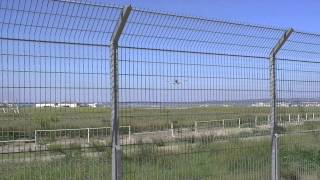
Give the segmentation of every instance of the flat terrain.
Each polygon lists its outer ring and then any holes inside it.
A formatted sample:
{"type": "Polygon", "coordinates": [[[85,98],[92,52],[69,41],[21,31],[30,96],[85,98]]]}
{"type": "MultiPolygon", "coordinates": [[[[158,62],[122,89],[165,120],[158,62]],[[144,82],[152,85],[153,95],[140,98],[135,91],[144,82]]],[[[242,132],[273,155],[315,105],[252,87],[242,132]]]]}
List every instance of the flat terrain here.
{"type": "MultiPolygon", "coordinates": [[[[270,179],[270,134],[268,122],[268,107],[212,107],[168,108],[136,108],[121,108],[120,116],[121,126],[130,126],[130,140],[128,127],[121,129],[121,139],[123,151],[123,174],[126,179],[151,179],[194,180],[219,179],[223,180],[234,179],[246,180],[251,179],[270,179]],[[195,127],[195,121],[199,123],[195,127]]],[[[0,143],[0,179],[53,179],[62,179],[66,177],[73,179],[111,179],[111,158],[110,137],[107,131],[93,130],[90,135],[92,139],[87,143],[87,130],[62,132],[49,132],[39,135],[38,143],[28,142],[0,143]]],[[[293,133],[315,129],[320,129],[320,112],[318,108],[294,107],[278,109],[280,126],[278,130],[282,134],[279,138],[281,174],[283,180],[302,179],[319,180],[320,167],[320,131],[314,131],[303,133],[293,133]]],[[[110,108],[31,108],[19,108],[19,113],[9,112],[0,114],[1,140],[17,140],[34,139],[34,131],[41,129],[45,130],[90,128],[105,127],[110,123],[110,108]]]]}
{"type": "MultiPolygon", "coordinates": [[[[123,158],[124,167],[123,172],[125,178],[136,179],[220,179],[226,180],[229,179],[239,179],[243,180],[252,179],[270,179],[270,138],[248,139],[239,138],[215,139],[209,137],[198,139],[187,139],[183,142],[144,144],[123,146],[124,151],[123,158]]],[[[1,169],[0,174],[1,179],[34,179],[35,176],[39,179],[60,179],[64,177],[70,177],[70,179],[110,179],[110,147],[104,147],[94,146],[91,148],[81,148],[73,145],[72,150],[68,149],[52,149],[38,153],[27,153],[12,155],[1,155],[2,159],[18,157],[22,162],[8,162],[0,164],[1,169]],[[34,159],[31,163],[28,159],[34,159]]],[[[319,141],[319,132],[314,133],[307,133],[297,138],[292,135],[288,135],[280,137],[280,156],[281,176],[283,180],[300,179],[308,179],[315,180],[319,179],[320,162],[319,157],[320,143],[313,143],[319,141]]]]}
{"type": "MultiPolygon", "coordinates": [[[[177,108],[161,107],[153,108],[123,107],[120,111],[120,122],[121,126],[130,125],[133,132],[148,131],[154,131],[164,129],[169,129],[172,123],[176,128],[193,127],[196,121],[208,121],[228,119],[233,119],[236,121],[226,122],[225,126],[230,127],[236,127],[238,124],[237,119],[241,118],[241,126],[251,127],[255,125],[255,120],[260,125],[268,123],[269,107],[255,107],[243,106],[225,107],[213,106],[211,107],[185,107],[177,108]]],[[[32,133],[38,129],[66,129],[87,128],[111,126],[110,118],[111,114],[110,108],[35,108],[28,107],[24,108],[19,108],[19,114],[12,111],[7,111],[7,113],[0,112],[0,129],[2,133],[11,132],[22,135],[32,133]]],[[[278,108],[279,115],[278,120],[282,122],[289,122],[289,113],[292,122],[306,119],[311,120],[320,117],[320,108],[312,107],[294,107],[290,108],[278,108]]],[[[0,132],[0,137],[3,135],[0,132]]]]}

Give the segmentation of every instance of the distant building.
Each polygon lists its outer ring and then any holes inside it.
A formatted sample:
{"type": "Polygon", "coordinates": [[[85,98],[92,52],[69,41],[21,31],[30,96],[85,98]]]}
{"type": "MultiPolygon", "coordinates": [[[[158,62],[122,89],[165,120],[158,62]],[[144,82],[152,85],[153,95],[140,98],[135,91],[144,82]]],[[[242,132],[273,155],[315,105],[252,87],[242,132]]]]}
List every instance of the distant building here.
{"type": "Polygon", "coordinates": [[[62,107],[75,108],[79,106],[79,104],[77,103],[61,102],[63,103],[40,103],[36,104],[36,108],[43,108],[48,107],[57,108],[62,107]]]}
{"type": "Polygon", "coordinates": [[[57,107],[57,103],[38,103],[37,105],[36,103],[36,108],[40,108],[51,107],[57,107]]]}
{"type": "Polygon", "coordinates": [[[0,103],[0,107],[2,112],[5,113],[7,113],[7,108],[6,104],[2,103],[0,103]]]}
{"type": "Polygon", "coordinates": [[[203,104],[198,107],[209,107],[209,105],[207,104],[203,104]]]}
{"type": "Polygon", "coordinates": [[[304,106],[309,107],[319,107],[320,105],[318,102],[303,102],[304,106]]]}
{"type": "Polygon", "coordinates": [[[11,108],[15,106],[13,103],[7,103],[6,106],[11,108]]]}
{"type": "Polygon", "coordinates": [[[282,102],[281,102],[277,104],[277,106],[282,107],[290,107],[292,105],[290,103],[282,102]]]}
{"type": "Polygon", "coordinates": [[[270,107],[270,103],[258,102],[253,104],[250,106],[257,107],[270,107]]]}
{"type": "Polygon", "coordinates": [[[59,103],[58,102],[57,107],[62,107],[75,108],[79,106],[79,104],[77,103],[61,102],[63,103],[59,103]]]}
{"type": "Polygon", "coordinates": [[[78,103],[78,107],[88,107],[88,104],[84,103],[78,103]]]}
{"type": "Polygon", "coordinates": [[[95,108],[99,107],[98,106],[98,104],[96,103],[95,103],[88,104],[88,107],[95,108]]]}

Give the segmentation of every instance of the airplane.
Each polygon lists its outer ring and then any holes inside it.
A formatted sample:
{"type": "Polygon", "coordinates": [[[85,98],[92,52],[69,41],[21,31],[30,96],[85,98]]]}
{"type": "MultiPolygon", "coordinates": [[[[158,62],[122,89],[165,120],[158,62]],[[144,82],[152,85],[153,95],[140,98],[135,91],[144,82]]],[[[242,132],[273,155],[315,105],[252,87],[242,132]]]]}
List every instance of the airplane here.
{"type": "Polygon", "coordinates": [[[167,81],[171,84],[176,85],[180,85],[184,82],[187,82],[187,80],[180,81],[177,79],[173,80],[175,81],[167,81]]]}

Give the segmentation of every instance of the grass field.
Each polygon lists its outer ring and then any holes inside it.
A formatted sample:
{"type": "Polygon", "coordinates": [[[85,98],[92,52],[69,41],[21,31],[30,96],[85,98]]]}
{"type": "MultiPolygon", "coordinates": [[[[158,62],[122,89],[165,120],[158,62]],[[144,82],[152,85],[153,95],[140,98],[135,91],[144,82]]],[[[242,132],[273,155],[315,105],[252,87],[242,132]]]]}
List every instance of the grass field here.
{"type": "MultiPolygon", "coordinates": [[[[270,179],[270,139],[267,137],[259,139],[251,139],[231,138],[226,141],[219,141],[208,138],[193,140],[188,140],[178,143],[166,143],[146,144],[123,146],[124,151],[123,158],[124,167],[123,172],[125,179],[171,179],[219,179],[223,180],[236,179],[244,180],[253,179],[258,179],[265,180],[270,179]]],[[[24,154],[19,156],[27,158],[39,159],[31,162],[23,163],[1,163],[0,179],[64,179],[65,176],[69,179],[110,179],[110,148],[102,147],[96,147],[92,149],[82,149],[76,146],[72,150],[52,149],[41,154],[24,154]],[[53,156],[51,161],[41,160],[40,156],[46,157],[49,153],[53,156]],[[56,157],[63,155],[60,159],[56,157]]],[[[320,132],[304,134],[298,138],[287,135],[282,136],[280,140],[280,156],[281,176],[283,180],[304,179],[317,180],[320,176],[320,158],[319,154],[320,150],[320,145],[319,140],[320,132]]],[[[2,156],[3,159],[7,157],[2,156]]]]}
{"type": "MultiPolygon", "coordinates": [[[[160,130],[169,128],[172,122],[176,128],[190,127],[194,126],[195,121],[204,121],[241,118],[243,124],[254,124],[255,118],[267,124],[269,109],[268,107],[248,107],[244,106],[224,107],[213,106],[211,107],[195,107],[176,109],[178,108],[157,108],[153,109],[143,108],[121,108],[120,115],[120,121],[121,125],[130,125],[133,132],[160,130]]],[[[110,118],[111,116],[110,108],[31,108],[20,108],[20,113],[16,114],[12,112],[6,113],[0,112],[0,129],[3,131],[14,131],[28,133],[32,133],[37,129],[52,129],[75,128],[86,128],[111,126],[110,118]]],[[[315,114],[316,118],[320,118],[320,108],[304,107],[293,107],[291,108],[279,108],[279,112],[282,121],[288,121],[288,114],[291,114],[291,118],[296,121],[298,113],[300,115],[300,119],[304,119],[305,115],[309,113],[309,118],[312,118],[312,114],[315,114]]]]}
{"type": "MultiPolygon", "coordinates": [[[[195,121],[206,121],[224,119],[241,118],[241,127],[248,127],[253,129],[249,132],[240,132],[235,135],[226,135],[216,136],[212,134],[193,136],[180,136],[168,141],[158,136],[150,144],[139,141],[129,145],[123,145],[123,176],[127,179],[144,179],[195,180],[218,179],[224,180],[235,179],[245,180],[252,179],[270,179],[270,139],[268,130],[259,128],[254,126],[255,119],[261,122],[267,122],[267,115],[270,108],[263,108],[239,106],[240,107],[211,107],[171,108],[122,108],[120,114],[121,125],[131,125],[132,133],[169,129],[172,122],[177,129],[189,128],[192,130],[195,121]]],[[[75,143],[65,147],[56,143],[46,145],[46,148],[33,152],[2,153],[0,163],[0,179],[65,179],[65,177],[76,180],[81,179],[111,179],[111,149],[102,144],[92,143],[85,147],[75,143]]],[[[281,176],[283,180],[296,180],[300,179],[317,180],[320,176],[320,149],[319,132],[294,135],[288,133],[314,129],[320,129],[320,121],[310,121],[319,119],[320,112],[318,108],[294,107],[289,108],[277,108],[283,122],[288,122],[288,115],[291,114],[291,121],[297,122],[298,113],[301,121],[305,120],[305,114],[315,114],[315,118],[296,125],[279,127],[278,132],[285,133],[279,137],[281,176]]],[[[110,108],[20,108],[20,114],[6,113],[0,113],[0,138],[7,139],[32,138],[35,129],[84,128],[105,126],[110,123],[110,108]]],[[[234,128],[238,127],[236,123],[234,128]]]]}

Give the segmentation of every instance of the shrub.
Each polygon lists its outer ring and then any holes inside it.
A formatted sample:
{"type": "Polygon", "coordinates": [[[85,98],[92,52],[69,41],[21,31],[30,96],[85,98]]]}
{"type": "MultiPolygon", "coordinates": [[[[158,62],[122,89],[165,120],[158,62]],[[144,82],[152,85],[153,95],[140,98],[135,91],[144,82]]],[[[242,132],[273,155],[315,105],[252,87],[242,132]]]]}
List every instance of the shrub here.
{"type": "Polygon", "coordinates": [[[300,180],[301,178],[297,175],[296,174],[293,170],[283,170],[281,174],[282,179],[287,180],[300,180]]]}
{"type": "Polygon", "coordinates": [[[65,157],[66,159],[67,160],[77,159],[80,155],[81,157],[81,145],[76,143],[71,143],[69,146],[69,147],[65,154],[67,156],[65,157]]]}
{"type": "Polygon", "coordinates": [[[105,145],[102,143],[97,142],[93,142],[92,145],[92,146],[95,150],[95,151],[99,152],[103,152],[107,150],[106,145],[105,145]]]}
{"type": "Polygon", "coordinates": [[[165,146],[165,141],[162,139],[160,139],[155,142],[156,146],[160,147],[165,146]]]}
{"type": "Polygon", "coordinates": [[[41,127],[39,128],[50,128],[52,125],[53,124],[58,122],[59,121],[58,117],[54,114],[50,114],[49,112],[49,114],[45,112],[34,112],[32,115],[32,122],[39,126],[41,127]]]}
{"type": "Polygon", "coordinates": [[[47,147],[47,148],[49,152],[58,153],[64,153],[64,147],[60,144],[49,144],[47,147]]]}

